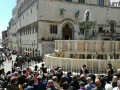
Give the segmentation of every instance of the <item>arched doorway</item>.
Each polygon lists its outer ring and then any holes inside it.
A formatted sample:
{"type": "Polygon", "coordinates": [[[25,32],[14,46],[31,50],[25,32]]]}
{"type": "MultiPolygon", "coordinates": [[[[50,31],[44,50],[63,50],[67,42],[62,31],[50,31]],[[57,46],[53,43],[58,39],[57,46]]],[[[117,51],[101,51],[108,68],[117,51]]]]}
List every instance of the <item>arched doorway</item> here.
{"type": "Polygon", "coordinates": [[[67,40],[72,39],[72,30],[68,24],[67,24],[63,27],[62,34],[62,38],[63,40],[67,40]]]}

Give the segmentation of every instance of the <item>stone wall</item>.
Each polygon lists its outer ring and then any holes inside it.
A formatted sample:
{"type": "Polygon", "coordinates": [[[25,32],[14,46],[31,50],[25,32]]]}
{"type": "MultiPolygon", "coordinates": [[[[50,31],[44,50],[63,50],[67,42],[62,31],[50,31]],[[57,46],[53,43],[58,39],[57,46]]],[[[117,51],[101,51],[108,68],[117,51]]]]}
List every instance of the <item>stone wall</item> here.
{"type": "Polygon", "coordinates": [[[70,68],[74,70],[76,69],[80,69],[84,63],[86,66],[86,68],[91,69],[95,69],[95,68],[99,70],[106,69],[108,68],[108,64],[111,63],[113,65],[113,69],[119,69],[120,67],[120,59],[116,59],[106,60],[92,59],[79,59],[67,58],[55,57],[55,54],[52,55],[49,54],[45,55],[45,63],[47,67],[53,66],[51,67],[54,68],[58,66],[66,68],[70,68]]]}
{"type": "Polygon", "coordinates": [[[42,41],[42,55],[50,53],[53,53],[55,48],[55,42],[53,41],[42,41]]]}

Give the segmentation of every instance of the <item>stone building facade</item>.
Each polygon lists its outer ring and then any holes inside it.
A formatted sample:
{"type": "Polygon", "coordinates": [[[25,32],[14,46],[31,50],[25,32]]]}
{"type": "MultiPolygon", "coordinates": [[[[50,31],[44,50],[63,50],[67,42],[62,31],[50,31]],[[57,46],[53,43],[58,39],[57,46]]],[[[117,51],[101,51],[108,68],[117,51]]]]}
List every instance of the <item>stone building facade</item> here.
{"type": "MultiPolygon", "coordinates": [[[[120,21],[119,19],[120,7],[110,6],[110,1],[108,0],[16,0],[17,4],[13,10],[13,12],[12,10],[13,16],[10,22],[12,23],[11,29],[9,29],[9,34],[13,36],[9,39],[12,43],[9,42],[9,46],[11,43],[11,49],[16,49],[20,54],[24,54],[24,51],[31,51],[31,53],[34,57],[35,53],[42,55],[45,54],[43,50],[44,50],[43,47],[46,48],[43,42],[42,43],[43,37],[46,41],[49,37],[49,39],[62,39],[69,40],[67,39],[76,40],[81,40],[85,39],[84,29],[80,28],[80,23],[84,21],[85,21],[85,14],[86,10],[90,10],[90,21],[94,21],[97,23],[95,27],[91,29],[89,33],[90,35],[90,39],[102,40],[106,39],[107,40],[114,40],[118,38],[119,36],[120,30],[120,21]],[[95,30],[95,36],[93,36],[93,30],[95,30]],[[103,33],[104,31],[105,30],[109,33],[103,33]],[[111,39],[111,37],[110,36],[114,36],[115,37],[111,39]],[[111,32],[115,31],[114,35],[111,32]]],[[[54,45],[53,47],[48,47],[52,49],[53,49],[54,45]]]]}

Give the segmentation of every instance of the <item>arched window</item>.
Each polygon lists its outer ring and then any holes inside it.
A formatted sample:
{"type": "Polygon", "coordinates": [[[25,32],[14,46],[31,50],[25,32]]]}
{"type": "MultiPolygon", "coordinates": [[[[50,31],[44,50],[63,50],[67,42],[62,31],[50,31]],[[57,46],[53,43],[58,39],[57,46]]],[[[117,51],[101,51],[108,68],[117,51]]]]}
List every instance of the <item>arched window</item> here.
{"type": "Polygon", "coordinates": [[[78,0],[79,3],[85,3],[85,0],[78,0]]]}
{"type": "Polygon", "coordinates": [[[50,25],[50,34],[52,34],[52,25],[50,25]]]}
{"type": "Polygon", "coordinates": [[[116,30],[114,28],[114,23],[111,23],[111,31],[112,31],[116,30]]]}

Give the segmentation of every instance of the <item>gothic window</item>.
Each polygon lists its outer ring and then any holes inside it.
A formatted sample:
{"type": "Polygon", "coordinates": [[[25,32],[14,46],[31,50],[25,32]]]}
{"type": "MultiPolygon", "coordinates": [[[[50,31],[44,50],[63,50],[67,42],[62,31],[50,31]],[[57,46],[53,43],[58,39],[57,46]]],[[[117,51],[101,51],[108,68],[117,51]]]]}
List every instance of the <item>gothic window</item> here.
{"type": "Polygon", "coordinates": [[[54,35],[55,28],[53,24],[53,31],[52,29],[53,33],[54,35]]]}
{"type": "Polygon", "coordinates": [[[32,8],[31,10],[31,15],[32,13],[32,8]]]}
{"type": "Polygon", "coordinates": [[[28,29],[28,36],[29,34],[29,27],[28,29]]]}
{"type": "Polygon", "coordinates": [[[50,34],[52,34],[52,25],[50,25],[50,34]]]}
{"type": "Polygon", "coordinates": [[[33,27],[33,34],[34,32],[34,25],[33,27]]]}
{"type": "Polygon", "coordinates": [[[85,3],[85,0],[78,0],[79,3],[85,3]]]}
{"type": "Polygon", "coordinates": [[[57,34],[57,25],[50,25],[50,34],[57,34]]]}
{"type": "Polygon", "coordinates": [[[55,34],[57,34],[57,24],[55,27],[55,34]]]}
{"type": "Polygon", "coordinates": [[[31,33],[31,26],[30,28],[30,35],[31,33]]]}
{"type": "Polygon", "coordinates": [[[72,2],[72,0],[66,0],[64,1],[72,2]]]}
{"type": "Polygon", "coordinates": [[[26,36],[27,34],[27,28],[26,30],[26,36]]]}
{"type": "Polygon", "coordinates": [[[100,6],[104,6],[104,0],[98,0],[98,5],[100,6]]]}
{"type": "Polygon", "coordinates": [[[35,31],[37,34],[38,30],[37,25],[35,28],[35,31]]]}

